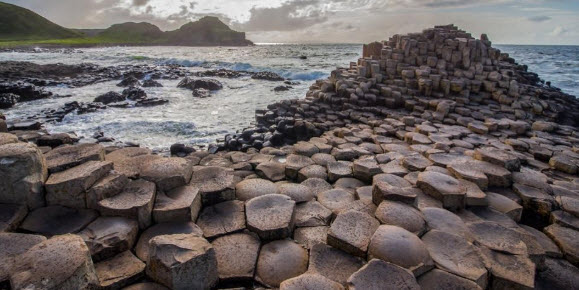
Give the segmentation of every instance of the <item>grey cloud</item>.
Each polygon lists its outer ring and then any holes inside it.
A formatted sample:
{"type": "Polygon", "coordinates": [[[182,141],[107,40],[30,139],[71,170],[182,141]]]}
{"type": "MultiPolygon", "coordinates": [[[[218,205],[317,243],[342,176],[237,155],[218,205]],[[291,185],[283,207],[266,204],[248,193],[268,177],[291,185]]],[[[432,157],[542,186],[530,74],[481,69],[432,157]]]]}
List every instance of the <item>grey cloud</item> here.
{"type": "Polygon", "coordinates": [[[270,8],[257,8],[255,7],[250,10],[250,17],[248,21],[243,23],[236,23],[236,28],[242,29],[248,31],[288,31],[301,29],[316,24],[325,22],[327,19],[327,13],[318,6],[321,2],[317,0],[308,0],[304,1],[284,2],[280,7],[270,8]]]}
{"type": "Polygon", "coordinates": [[[143,6],[147,4],[148,4],[149,0],[133,0],[132,2],[134,6],[143,6]]]}
{"type": "Polygon", "coordinates": [[[551,17],[547,16],[532,16],[534,17],[530,17],[527,19],[533,22],[544,22],[552,19],[551,17]]]}

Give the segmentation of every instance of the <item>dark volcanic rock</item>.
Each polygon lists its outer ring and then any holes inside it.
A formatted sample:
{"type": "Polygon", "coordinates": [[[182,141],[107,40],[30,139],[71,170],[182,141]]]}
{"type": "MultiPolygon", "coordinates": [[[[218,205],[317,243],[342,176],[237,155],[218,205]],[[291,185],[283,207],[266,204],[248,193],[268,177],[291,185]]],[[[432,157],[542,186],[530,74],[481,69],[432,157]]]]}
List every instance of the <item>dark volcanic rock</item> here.
{"type": "Polygon", "coordinates": [[[149,80],[145,80],[142,85],[144,87],[163,87],[163,85],[156,81],[151,79],[147,79],[149,80]]]}
{"type": "Polygon", "coordinates": [[[147,95],[143,89],[135,87],[130,87],[122,91],[123,98],[124,97],[130,100],[139,100],[146,99],[147,97],[147,95]]]}
{"type": "Polygon", "coordinates": [[[189,89],[191,90],[200,89],[204,89],[212,91],[215,90],[219,90],[223,88],[223,85],[219,81],[212,79],[193,79],[189,77],[187,77],[181,81],[176,87],[189,89]]]}
{"type": "Polygon", "coordinates": [[[0,94],[0,109],[7,109],[11,107],[17,103],[20,99],[20,96],[17,95],[12,93],[4,93],[0,94]]]}
{"type": "Polygon", "coordinates": [[[285,79],[279,75],[275,73],[271,72],[259,72],[252,75],[252,79],[266,80],[271,81],[284,81],[285,79]]]}
{"type": "Polygon", "coordinates": [[[0,83],[0,94],[5,94],[9,93],[17,95],[20,97],[19,101],[28,101],[46,98],[51,96],[53,93],[47,92],[40,88],[38,88],[34,85],[26,83],[18,82],[16,83],[0,83]]]}
{"type": "Polygon", "coordinates": [[[99,102],[105,104],[113,103],[117,102],[121,102],[125,100],[126,96],[120,94],[112,91],[107,93],[106,93],[95,98],[93,102],[99,102]]]}
{"type": "Polygon", "coordinates": [[[117,84],[117,86],[122,87],[136,87],[141,85],[139,80],[135,77],[134,76],[130,76],[125,78],[121,81],[121,82],[117,84]]]}

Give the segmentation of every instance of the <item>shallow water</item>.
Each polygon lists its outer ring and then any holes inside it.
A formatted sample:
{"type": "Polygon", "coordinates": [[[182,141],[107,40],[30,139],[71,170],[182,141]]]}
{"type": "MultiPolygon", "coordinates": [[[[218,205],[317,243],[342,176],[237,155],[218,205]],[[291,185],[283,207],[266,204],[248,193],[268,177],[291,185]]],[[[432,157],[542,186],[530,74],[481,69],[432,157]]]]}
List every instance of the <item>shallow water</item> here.
{"type": "MultiPolygon", "coordinates": [[[[69,114],[62,122],[45,125],[50,132],[74,132],[89,139],[95,132],[101,131],[119,141],[131,141],[155,149],[166,149],[173,143],[206,144],[250,125],[254,120],[255,109],[264,109],[267,105],[280,100],[304,97],[313,80],[327,78],[331,71],[338,66],[348,66],[350,61],[355,61],[361,53],[361,45],[347,44],[321,45],[263,45],[236,48],[222,47],[193,48],[185,47],[122,47],[82,49],[83,53],[64,54],[60,53],[0,53],[0,61],[8,60],[29,61],[42,64],[55,63],[75,64],[89,62],[104,66],[127,64],[180,64],[192,71],[221,68],[250,71],[271,71],[300,83],[287,92],[273,92],[273,88],[283,83],[256,80],[246,77],[235,79],[219,79],[224,85],[224,89],[215,93],[211,98],[203,99],[193,98],[191,91],[175,88],[179,80],[160,80],[164,88],[144,88],[150,97],[161,97],[169,100],[169,104],[147,108],[112,108],[83,115],[69,114]],[[305,61],[299,56],[308,56],[305,61]]],[[[527,46],[499,46],[503,51],[508,52],[521,64],[528,64],[531,71],[538,72],[540,76],[571,94],[579,95],[579,47],[527,46]]],[[[97,84],[81,88],[51,87],[47,89],[58,95],[73,95],[65,98],[53,98],[18,104],[13,108],[3,112],[10,119],[24,118],[36,114],[45,109],[56,109],[71,101],[90,102],[98,95],[111,91],[122,91],[114,81],[97,84]]]]}

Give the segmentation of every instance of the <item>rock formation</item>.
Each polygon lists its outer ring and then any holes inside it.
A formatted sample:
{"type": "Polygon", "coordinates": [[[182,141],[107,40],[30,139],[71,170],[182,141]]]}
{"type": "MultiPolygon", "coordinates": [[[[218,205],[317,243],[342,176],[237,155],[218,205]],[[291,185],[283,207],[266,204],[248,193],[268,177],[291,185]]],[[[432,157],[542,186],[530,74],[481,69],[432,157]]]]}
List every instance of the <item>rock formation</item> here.
{"type": "Polygon", "coordinates": [[[91,287],[139,289],[201,289],[243,287],[254,289],[261,287],[335,289],[526,289],[571,288],[579,283],[579,140],[577,126],[578,101],[554,88],[542,86],[536,75],[493,47],[484,34],[479,41],[453,26],[440,26],[415,34],[394,36],[390,40],[366,45],[361,59],[347,68],[335,70],[329,80],[316,82],[303,100],[284,101],[256,114],[260,126],[226,138],[219,151],[174,150],[180,157],[161,157],[144,148],[121,148],[90,144],[41,145],[39,136],[51,136],[38,129],[0,132],[0,287],[62,289],[75,289],[91,287]]]}

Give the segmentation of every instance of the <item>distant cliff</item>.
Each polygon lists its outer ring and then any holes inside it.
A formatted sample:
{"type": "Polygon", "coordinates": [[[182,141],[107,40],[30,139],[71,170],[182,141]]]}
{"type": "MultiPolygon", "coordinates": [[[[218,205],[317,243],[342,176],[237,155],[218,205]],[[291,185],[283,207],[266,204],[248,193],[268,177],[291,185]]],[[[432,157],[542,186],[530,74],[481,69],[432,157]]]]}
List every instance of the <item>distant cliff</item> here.
{"type": "Polygon", "coordinates": [[[215,17],[205,17],[195,22],[190,22],[182,26],[178,30],[164,32],[154,25],[145,22],[139,23],[130,22],[121,24],[117,24],[95,35],[94,37],[107,41],[126,43],[160,45],[191,46],[211,46],[216,45],[239,46],[252,45],[251,41],[245,39],[245,33],[232,30],[225,24],[215,17]]]}
{"type": "Polygon", "coordinates": [[[0,41],[30,40],[55,39],[82,37],[81,33],[62,27],[27,9],[14,5],[0,2],[0,41]]]}
{"type": "Polygon", "coordinates": [[[113,25],[107,29],[68,29],[60,26],[27,9],[10,4],[0,2],[0,47],[37,46],[95,46],[118,45],[164,45],[187,46],[245,46],[254,44],[245,38],[245,33],[234,31],[216,17],[204,17],[197,21],[187,23],[176,30],[164,32],[155,25],[144,22],[138,23],[130,22],[113,25]]]}

